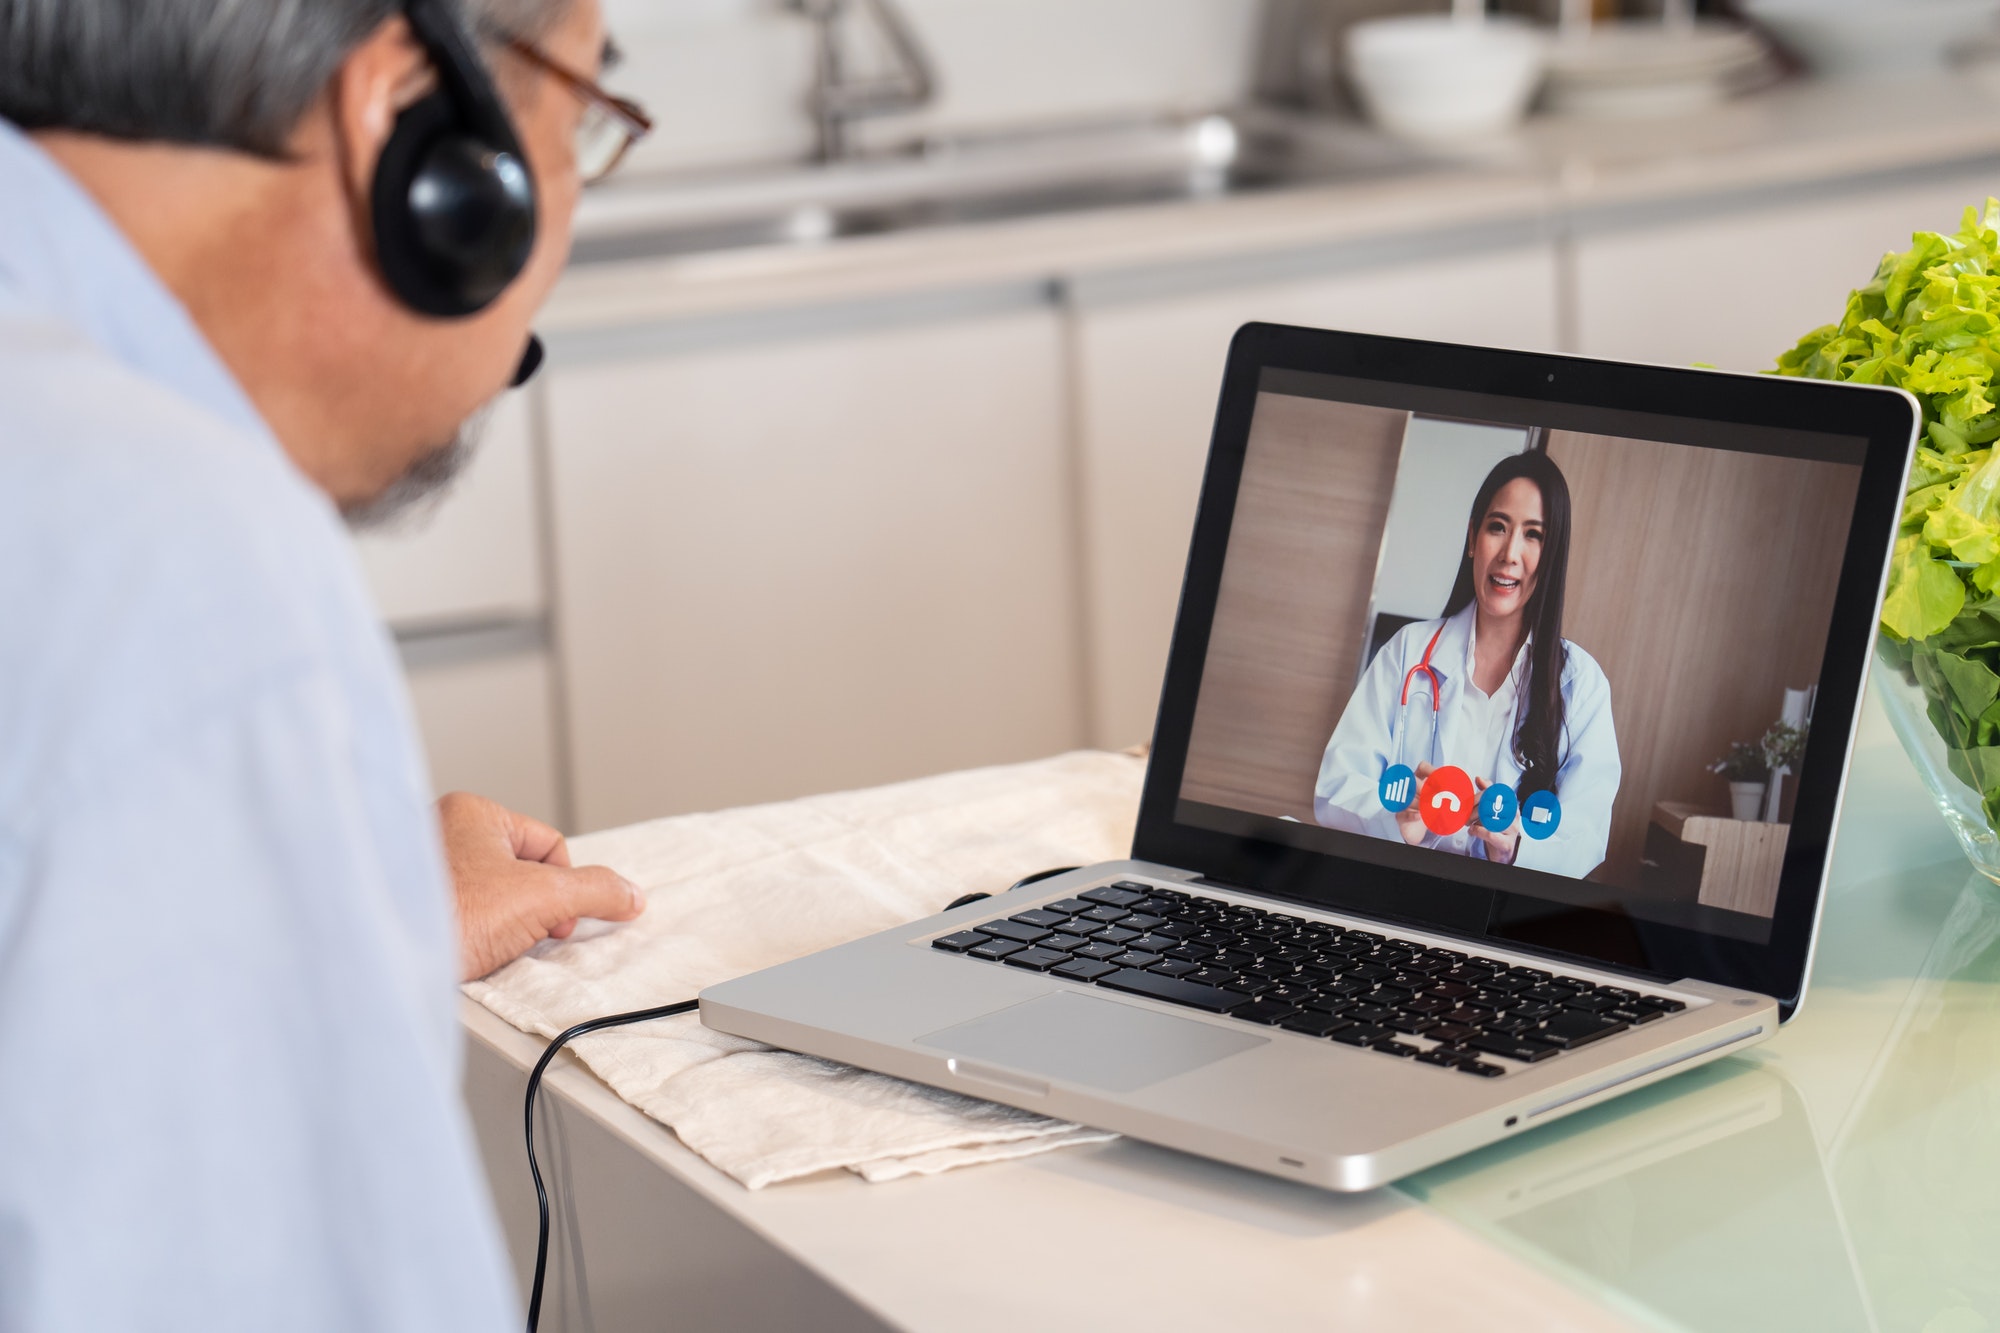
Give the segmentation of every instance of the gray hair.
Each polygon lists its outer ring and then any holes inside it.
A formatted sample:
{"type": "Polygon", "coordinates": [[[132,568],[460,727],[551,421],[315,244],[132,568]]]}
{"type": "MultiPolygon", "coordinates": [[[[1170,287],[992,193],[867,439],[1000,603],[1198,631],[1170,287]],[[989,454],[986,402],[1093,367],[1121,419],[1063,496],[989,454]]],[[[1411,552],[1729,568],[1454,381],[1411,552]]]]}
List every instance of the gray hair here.
{"type": "MultiPolygon", "coordinates": [[[[0,0],[0,116],[25,129],[67,129],[138,141],[168,141],[228,148],[272,158],[282,157],[292,132],[347,55],[384,21],[402,10],[402,0],[0,0]]],[[[453,0],[467,18],[484,29],[534,37],[560,17],[569,0],[453,0]]]]}

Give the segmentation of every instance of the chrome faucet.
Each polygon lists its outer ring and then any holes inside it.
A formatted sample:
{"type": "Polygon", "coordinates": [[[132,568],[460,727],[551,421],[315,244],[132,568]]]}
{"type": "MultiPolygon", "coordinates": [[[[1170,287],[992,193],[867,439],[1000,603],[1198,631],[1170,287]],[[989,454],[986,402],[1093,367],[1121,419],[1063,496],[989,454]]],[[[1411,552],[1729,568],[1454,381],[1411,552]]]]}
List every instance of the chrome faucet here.
{"type": "Polygon", "coordinates": [[[916,109],[931,101],[937,84],[930,58],[893,0],[788,0],[789,6],[815,24],[817,40],[814,84],[806,103],[816,126],[815,160],[828,164],[851,155],[851,121],[869,116],[916,109]],[[851,76],[842,29],[852,10],[861,8],[880,31],[896,67],[891,72],[863,77],[851,76]]]}

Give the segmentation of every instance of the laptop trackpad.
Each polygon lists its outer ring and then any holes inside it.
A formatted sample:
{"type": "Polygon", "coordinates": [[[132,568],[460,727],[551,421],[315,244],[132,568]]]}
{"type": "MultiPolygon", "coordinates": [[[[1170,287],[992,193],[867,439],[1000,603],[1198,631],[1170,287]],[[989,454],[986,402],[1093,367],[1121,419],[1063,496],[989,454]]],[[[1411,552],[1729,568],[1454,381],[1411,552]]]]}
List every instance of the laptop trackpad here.
{"type": "Polygon", "coordinates": [[[916,1038],[918,1044],[1066,1082],[1117,1092],[1131,1091],[1268,1043],[1267,1037],[1177,1017],[1110,1000],[1064,992],[1048,995],[916,1038]]]}

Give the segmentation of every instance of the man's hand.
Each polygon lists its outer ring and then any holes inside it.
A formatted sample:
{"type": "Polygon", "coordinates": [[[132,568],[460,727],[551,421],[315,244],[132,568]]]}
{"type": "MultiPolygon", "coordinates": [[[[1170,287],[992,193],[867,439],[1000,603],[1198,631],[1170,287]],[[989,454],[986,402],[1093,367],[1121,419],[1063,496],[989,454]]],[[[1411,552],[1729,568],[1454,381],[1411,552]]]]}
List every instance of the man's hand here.
{"type": "Polygon", "coordinates": [[[581,916],[621,922],[641,914],[646,902],[636,887],[604,866],[571,868],[566,842],[557,830],[478,796],[457,792],[440,797],[437,806],[458,915],[462,980],[476,979],[517,958],[544,938],[567,938],[581,916]]]}

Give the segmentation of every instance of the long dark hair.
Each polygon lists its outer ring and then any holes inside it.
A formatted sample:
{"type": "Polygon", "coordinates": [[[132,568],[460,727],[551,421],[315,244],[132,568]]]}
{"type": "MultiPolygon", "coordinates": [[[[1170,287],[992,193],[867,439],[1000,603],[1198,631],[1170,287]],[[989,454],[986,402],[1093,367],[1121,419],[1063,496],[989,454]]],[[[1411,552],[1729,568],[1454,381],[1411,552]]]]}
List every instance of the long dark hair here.
{"type": "MultiPolygon", "coordinates": [[[[1524,621],[1532,635],[1524,691],[1527,703],[1513,737],[1514,753],[1523,770],[1517,793],[1522,799],[1539,790],[1553,791],[1562,756],[1565,716],[1561,684],[1566,661],[1562,625],[1571,524],[1571,496],[1562,472],[1547,453],[1533,450],[1503,458],[1489,473],[1478,490],[1468,523],[1468,549],[1498,491],[1513,480],[1524,478],[1537,485],[1543,500],[1542,550],[1537,564],[1536,585],[1525,609],[1524,621]]],[[[1474,601],[1473,564],[1469,550],[1464,556],[1444,611],[1447,620],[1474,601]]]]}

